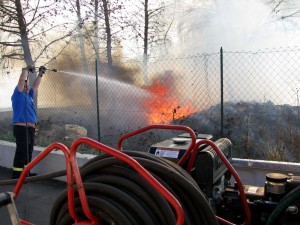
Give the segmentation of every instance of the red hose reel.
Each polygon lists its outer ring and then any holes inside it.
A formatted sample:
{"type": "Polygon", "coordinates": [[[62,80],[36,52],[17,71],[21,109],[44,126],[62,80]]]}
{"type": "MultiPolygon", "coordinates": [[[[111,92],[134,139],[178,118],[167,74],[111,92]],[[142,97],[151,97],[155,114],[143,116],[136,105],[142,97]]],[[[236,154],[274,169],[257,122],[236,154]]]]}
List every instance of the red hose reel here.
{"type": "MultiPolygon", "coordinates": [[[[201,141],[196,144],[196,137],[194,131],[189,127],[177,125],[161,125],[150,125],[127,134],[123,135],[118,142],[118,150],[105,145],[94,140],[86,137],[75,140],[69,149],[64,145],[60,143],[53,143],[31,161],[24,169],[14,189],[14,199],[17,197],[25,179],[27,173],[43,159],[53,150],[61,150],[64,154],[66,161],[67,184],[68,204],[69,212],[75,223],[72,225],[101,225],[99,218],[94,215],[91,211],[83,185],[83,184],[76,158],[76,152],[79,145],[84,144],[116,158],[124,162],[134,169],[138,173],[166,199],[173,208],[176,215],[176,225],[183,225],[184,221],[184,211],[179,201],[156,179],[142,166],[134,159],[120,151],[122,148],[122,143],[125,139],[148,130],[153,129],[181,130],[190,133],[192,141],[190,146],[178,164],[180,166],[186,161],[189,155],[191,155],[188,163],[187,172],[189,172],[197,154],[198,148],[201,144],[205,144],[209,145],[214,149],[235,179],[237,183],[240,192],[240,196],[245,210],[246,219],[244,224],[247,225],[250,223],[250,212],[239,176],[224,155],[212,141],[206,140],[201,141]],[[74,185],[76,185],[81,205],[84,213],[87,219],[85,220],[80,219],[75,210],[74,197],[74,185]]],[[[224,224],[233,224],[228,221],[217,217],[218,221],[224,224]]],[[[20,220],[20,225],[33,225],[33,224],[20,220]]]]}

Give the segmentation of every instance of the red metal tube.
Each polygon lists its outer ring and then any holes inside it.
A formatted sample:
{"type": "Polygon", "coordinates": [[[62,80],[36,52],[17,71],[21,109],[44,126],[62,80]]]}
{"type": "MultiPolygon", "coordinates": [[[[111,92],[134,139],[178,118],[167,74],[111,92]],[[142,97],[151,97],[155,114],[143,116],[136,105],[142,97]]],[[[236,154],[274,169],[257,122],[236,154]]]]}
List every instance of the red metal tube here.
{"type": "MultiPolygon", "coordinates": [[[[79,217],[78,217],[76,212],[75,209],[75,201],[74,203],[75,197],[74,199],[75,193],[74,188],[75,182],[73,174],[74,173],[72,169],[71,162],[67,165],[67,171],[71,171],[70,172],[66,174],[70,174],[70,176],[67,176],[67,191],[69,211],[70,215],[75,221],[79,221],[79,217]]],[[[77,223],[73,224],[75,225],[77,223]]]]}
{"type": "MultiPolygon", "coordinates": [[[[210,145],[214,150],[223,162],[229,171],[233,176],[235,178],[243,206],[245,213],[246,218],[244,223],[242,224],[246,225],[250,224],[251,216],[250,210],[247,201],[246,197],[241,180],[239,176],[224,154],[223,153],[217,146],[214,142],[210,140],[204,139],[205,140],[200,140],[197,144],[196,142],[195,150],[192,154],[191,158],[189,162],[189,166],[194,164],[195,158],[200,145],[205,144],[210,145]]],[[[234,224],[222,218],[218,217],[217,218],[218,220],[224,224],[230,225],[234,224]]]]}
{"type": "MultiPolygon", "coordinates": [[[[69,149],[64,145],[60,143],[55,142],[55,143],[50,144],[46,149],[39,154],[26,166],[21,174],[15,187],[13,193],[14,191],[15,197],[14,197],[15,199],[18,195],[21,188],[26,177],[26,176],[31,169],[45,157],[49,154],[52,150],[57,149],[61,150],[64,154],[66,159],[66,164],[68,168],[69,160],[69,149]]],[[[67,170],[67,174],[69,176],[71,176],[68,172],[71,172],[67,170]]]]}
{"type": "Polygon", "coordinates": [[[125,139],[141,133],[151,129],[161,129],[174,130],[178,130],[187,131],[191,136],[191,143],[189,147],[178,163],[179,166],[182,166],[186,160],[189,155],[192,151],[193,150],[196,143],[196,136],[194,131],[190,128],[186,126],[178,125],[171,125],[157,124],[153,124],[139,129],[129,133],[122,135],[118,142],[118,149],[121,150],[122,148],[122,143],[125,139]]]}
{"type": "Polygon", "coordinates": [[[133,136],[149,130],[152,129],[162,129],[169,130],[186,131],[191,135],[191,139],[192,139],[191,145],[188,149],[188,151],[190,151],[194,148],[196,141],[196,136],[193,130],[190,128],[186,126],[178,125],[174,125],[156,124],[152,124],[154,125],[149,125],[147,126],[136,130],[123,135],[119,138],[118,143],[117,145],[119,150],[122,150],[122,142],[126,139],[133,136]]]}
{"type": "Polygon", "coordinates": [[[21,220],[20,219],[20,224],[23,225],[34,225],[34,224],[21,220]]]}
{"type": "MultiPolygon", "coordinates": [[[[83,210],[86,216],[91,222],[88,223],[92,224],[97,224],[101,225],[98,222],[99,219],[95,216],[92,213],[89,206],[81,177],[77,161],[76,154],[77,148],[80,144],[84,142],[84,138],[79,138],[72,143],[70,150],[70,162],[73,174],[72,181],[72,183],[76,182],[77,189],[82,207],[83,210]]],[[[74,196],[74,190],[73,185],[68,188],[68,197],[69,203],[68,201],[69,208],[72,212],[71,215],[74,220],[75,220],[75,224],[73,225],[77,225],[87,223],[87,221],[80,221],[75,211],[74,196]]]]}

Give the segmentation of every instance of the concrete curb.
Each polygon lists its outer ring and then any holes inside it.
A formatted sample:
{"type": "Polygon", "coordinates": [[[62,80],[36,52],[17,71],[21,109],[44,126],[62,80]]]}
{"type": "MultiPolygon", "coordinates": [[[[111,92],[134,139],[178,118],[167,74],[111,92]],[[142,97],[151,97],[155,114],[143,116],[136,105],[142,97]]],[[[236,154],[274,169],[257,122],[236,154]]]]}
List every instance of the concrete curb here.
{"type": "MultiPolygon", "coordinates": [[[[38,164],[32,169],[32,172],[39,174],[44,174],[48,173],[55,172],[66,169],[66,160],[64,154],[59,150],[54,150],[48,155],[38,164]]],[[[0,140],[0,166],[8,168],[12,168],[13,161],[15,152],[16,144],[11,142],[3,141],[0,140]]],[[[94,155],[93,155],[77,153],[78,166],[81,166],[89,160],[94,157],[96,156],[94,155]]],[[[33,158],[35,157],[46,148],[44,148],[36,146],[35,145],[33,154],[33,158]]],[[[65,177],[60,177],[62,178],[58,178],[58,180],[65,180],[65,177]]]]}

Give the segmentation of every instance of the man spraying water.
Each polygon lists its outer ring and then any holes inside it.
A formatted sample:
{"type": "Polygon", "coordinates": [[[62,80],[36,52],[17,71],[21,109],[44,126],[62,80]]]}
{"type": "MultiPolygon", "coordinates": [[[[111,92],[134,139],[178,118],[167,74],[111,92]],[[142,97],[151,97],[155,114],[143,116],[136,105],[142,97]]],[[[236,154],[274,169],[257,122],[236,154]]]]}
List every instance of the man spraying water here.
{"type": "Polygon", "coordinates": [[[46,68],[43,66],[39,67],[38,74],[31,88],[30,88],[28,80],[29,71],[31,73],[35,72],[35,66],[28,66],[25,68],[23,68],[17,86],[14,90],[13,94],[11,98],[13,111],[13,134],[15,138],[16,142],[16,149],[13,164],[12,180],[19,178],[25,166],[31,161],[34,143],[35,129],[37,121],[37,116],[36,109],[34,101],[34,97],[37,93],[39,87],[43,76],[45,74],[46,68]]]}

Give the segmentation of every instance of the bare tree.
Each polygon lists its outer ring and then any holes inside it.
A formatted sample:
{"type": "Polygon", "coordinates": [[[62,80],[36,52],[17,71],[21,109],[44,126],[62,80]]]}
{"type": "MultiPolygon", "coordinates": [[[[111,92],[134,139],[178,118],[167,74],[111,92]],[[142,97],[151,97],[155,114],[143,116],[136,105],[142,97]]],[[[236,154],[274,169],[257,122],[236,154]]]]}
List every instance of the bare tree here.
{"type": "Polygon", "coordinates": [[[103,6],[104,17],[105,23],[106,41],[107,54],[108,66],[109,71],[111,70],[112,66],[112,61],[111,44],[112,44],[111,37],[112,39],[111,32],[109,16],[110,12],[108,8],[108,1],[106,0],[102,0],[103,6]]]}
{"type": "Polygon", "coordinates": [[[136,9],[134,12],[133,21],[131,21],[130,25],[132,28],[136,40],[141,39],[143,42],[143,53],[144,75],[144,83],[148,83],[147,67],[149,54],[149,50],[150,46],[156,45],[166,42],[167,37],[166,34],[167,32],[165,31],[166,25],[165,21],[163,19],[163,14],[166,8],[164,2],[154,5],[150,4],[148,0],[141,0],[139,1],[131,1],[131,3],[136,9]]]}
{"type": "MultiPolygon", "coordinates": [[[[47,26],[48,19],[55,16],[58,16],[58,3],[56,2],[48,4],[40,5],[40,1],[36,1],[36,5],[32,6],[28,1],[14,0],[3,1],[3,4],[0,5],[0,13],[2,16],[2,21],[0,25],[0,31],[2,31],[2,39],[0,43],[0,47],[2,54],[0,61],[3,63],[7,63],[11,60],[18,60],[25,61],[26,65],[33,65],[39,60],[46,64],[52,60],[61,53],[64,47],[59,47],[59,52],[53,55],[50,48],[56,46],[55,45],[71,35],[72,32],[67,30],[67,23],[55,24],[53,21],[47,26]],[[55,29],[61,28],[62,26],[66,32],[63,32],[62,35],[53,39],[48,38],[48,34],[55,29]]],[[[36,74],[33,74],[29,76],[31,86],[36,74]]],[[[67,46],[68,42],[64,42],[63,46],[67,46]]]]}
{"type": "Polygon", "coordinates": [[[97,68],[101,67],[100,66],[100,53],[99,48],[100,50],[99,39],[99,23],[98,19],[99,7],[99,0],[94,0],[94,38],[94,45],[96,57],[97,68]]]}
{"type": "Polygon", "coordinates": [[[74,6],[74,1],[70,0],[68,0],[66,3],[70,5],[74,10],[76,12],[77,20],[76,29],[77,27],[77,36],[79,43],[79,48],[80,52],[81,62],[83,69],[84,73],[88,73],[89,70],[88,65],[85,49],[85,43],[83,34],[84,30],[83,28],[84,20],[82,17],[81,12],[81,2],[80,0],[76,0],[75,4],[74,6]]]}
{"type": "Polygon", "coordinates": [[[104,21],[105,34],[106,46],[106,52],[108,67],[108,71],[109,75],[112,75],[113,64],[112,53],[113,47],[113,43],[118,43],[119,39],[122,35],[118,35],[123,29],[124,17],[121,15],[125,12],[123,11],[124,7],[124,0],[102,0],[102,7],[103,17],[101,17],[99,14],[99,18],[104,18],[103,19],[104,21]]]}
{"type": "Polygon", "coordinates": [[[266,0],[266,3],[272,7],[272,12],[278,19],[285,20],[285,19],[299,17],[300,15],[300,2],[296,0],[266,0]]]}
{"type": "Polygon", "coordinates": [[[102,0],[86,1],[82,0],[83,4],[87,8],[87,13],[86,18],[88,22],[86,25],[86,30],[90,43],[93,37],[93,46],[95,50],[96,57],[98,62],[100,62],[100,47],[105,45],[105,49],[107,61],[107,70],[109,74],[112,70],[113,64],[112,53],[114,42],[118,41],[118,34],[121,29],[122,31],[122,14],[121,10],[124,9],[122,5],[124,0],[102,0]]]}
{"type": "MultiPolygon", "coordinates": [[[[91,1],[87,0],[75,0],[77,1],[69,0],[63,0],[62,2],[66,5],[70,6],[70,10],[71,15],[76,15],[76,23],[73,25],[76,26],[76,32],[74,36],[73,34],[72,42],[76,41],[76,46],[78,44],[81,61],[81,65],[85,73],[89,73],[89,64],[94,56],[93,52],[95,52],[97,63],[100,63],[99,40],[99,0],[95,0],[91,1]],[[92,50],[90,47],[92,44],[92,50]],[[86,53],[89,52],[89,54],[86,53]]],[[[69,8],[64,7],[64,10],[69,8]]]]}

